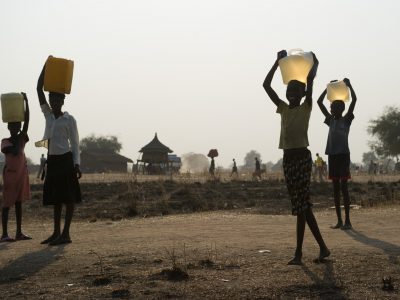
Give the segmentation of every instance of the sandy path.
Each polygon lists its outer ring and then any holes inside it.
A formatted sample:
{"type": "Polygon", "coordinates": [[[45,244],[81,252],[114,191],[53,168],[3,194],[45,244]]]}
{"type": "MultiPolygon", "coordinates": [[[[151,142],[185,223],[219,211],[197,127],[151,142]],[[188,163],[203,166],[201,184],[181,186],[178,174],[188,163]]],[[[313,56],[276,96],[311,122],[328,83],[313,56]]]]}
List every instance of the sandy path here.
{"type": "MultiPolygon", "coordinates": [[[[64,247],[49,247],[38,244],[51,232],[51,223],[48,219],[41,222],[34,220],[25,222],[25,232],[33,236],[34,240],[0,245],[0,293],[7,298],[37,298],[50,299],[56,295],[61,295],[65,298],[110,298],[113,290],[123,288],[129,290],[132,297],[147,298],[257,298],[267,297],[332,298],[400,298],[398,289],[390,293],[381,290],[381,277],[390,274],[399,285],[400,279],[400,206],[373,209],[352,210],[352,220],[355,230],[346,232],[328,229],[334,221],[334,210],[317,213],[317,219],[326,242],[332,251],[332,258],[325,264],[313,264],[312,259],[318,254],[318,248],[307,228],[304,244],[304,267],[287,266],[286,262],[294,251],[295,217],[283,215],[276,216],[249,214],[234,212],[217,212],[144,219],[123,220],[116,222],[99,221],[94,223],[78,222],[73,224],[72,233],[73,243],[64,247]],[[191,279],[184,283],[150,279],[150,275],[172,265],[169,255],[174,251],[178,262],[195,265],[202,259],[209,259],[217,264],[211,268],[195,268],[187,270],[191,279]],[[89,252],[94,250],[102,257],[105,271],[112,280],[110,285],[95,287],[92,283],[93,276],[100,273],[99,258],[89,252]],[[271,253],[258,253],[262,249],[269,249],[271,253]],[[155,258],[163,259],[161,263],[154,263],[155,258]]],[[[12,222],[9,229],[16,228],[12,222]]]]}

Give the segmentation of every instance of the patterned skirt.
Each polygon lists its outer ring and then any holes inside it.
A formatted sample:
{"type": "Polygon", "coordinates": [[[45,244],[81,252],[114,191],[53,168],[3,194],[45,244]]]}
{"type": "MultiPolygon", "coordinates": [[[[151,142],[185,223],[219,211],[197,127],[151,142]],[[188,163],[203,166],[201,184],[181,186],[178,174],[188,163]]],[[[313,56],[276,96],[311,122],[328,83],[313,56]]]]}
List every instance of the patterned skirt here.
{"type": "Polygon", "coordinates": [[[285,180],[291,201],[292,209],[292,215],[297,215],[301,214],[312,206],[310,202],[310,183],[312,167],[312,163],[311,152],[305,148],[298,151],[289,153],[285,152],[283,159],[283,165],[285,180]]]}

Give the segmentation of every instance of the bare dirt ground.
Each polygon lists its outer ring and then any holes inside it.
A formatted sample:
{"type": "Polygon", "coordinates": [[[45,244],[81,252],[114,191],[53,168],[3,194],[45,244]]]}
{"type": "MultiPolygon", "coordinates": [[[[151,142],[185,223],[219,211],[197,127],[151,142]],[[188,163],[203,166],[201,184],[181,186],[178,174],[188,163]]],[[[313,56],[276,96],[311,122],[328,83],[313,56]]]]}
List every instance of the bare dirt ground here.
{"type": "MultiPolygon", "coordinates": [[[[75,221],[72,227],[72,245],[50,247],[38,244],[52,231],[51,209],[40,206],[40,185],[32,186],[34,200],[24,205],[24,230],[34,240],[0,244],[0,299],[110,299],[115,298],[146,299],[310,299],[400,299],[400,229],[399,182],[388,182],[351,183],[350,190],[353,203],[362,207],[351,211],[354,231],[333,230],[328,227],[335,222],[330,184],[312,184],[312,194],[318,222],[332,255],[326,262],[317,264],[312,261],[318,254],[318,248],[308,228],[305,236],[303,266],[286,266],[294,251],[295,241],[295,218],[289,215],[289,204],[284,184],[280,181],[263,182],[183,183],[162,181],[142,183],[110,183],[82,184],[84,202],[77,208],[75,221]],[[382,290],[382,277],[390,277],[394,285],[394,291],[382,290]],[[136,209],[136,215],[131,217],[125,212],[136,209]]],[[[10,217],[10,233],[14,233],[13,213],[10,217]]]]}

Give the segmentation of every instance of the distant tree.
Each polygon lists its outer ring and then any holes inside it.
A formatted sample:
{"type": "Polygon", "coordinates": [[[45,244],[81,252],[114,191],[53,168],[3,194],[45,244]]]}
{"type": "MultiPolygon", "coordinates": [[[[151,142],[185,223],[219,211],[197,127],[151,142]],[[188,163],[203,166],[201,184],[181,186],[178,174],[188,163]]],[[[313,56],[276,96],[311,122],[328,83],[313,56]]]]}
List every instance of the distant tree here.
{"type": "Polygon", "coordinates": [[[182,162],[181,172],[191,172],[193,173],[202,172],[208,169],[209,163],[208,158],[203,154],[195,153],[192,152],[184,154],[181,156],[182,162]]]}
{"type": "Polygon", "coordinates": [[[270,161],[269,161],[265,164],[266,170],[271,171],[274,165],[274,163],[270,161]]]}
{"type": "Polygon", "coordinates": [[[281,159],[283,158],[279,159],[275,165],[270,169],[274,172],[282,171],[283,169],[283,159],[281,159]]]}
{"type": "Polygon", "coordinates": [[[119,142],[117,137],[115,136],[99,136],[91,135],[87,137],[86,137],[80,141],[80,147],[82,152],[92,152],[113,153],[119,153],[122,148],[122,144],[119,142]]]}
{"type": "Polygon", "coordinates": [[[261,163],[261,155],[258,151],[254,150],[250,150],[246,155],[244,159],[244,163],[243,168],[246,169],[254,169],[255,167],[255,157],[257,157],[260,161],[261,163]]]}
{"type": "Polygon", "coordinates": [[[400,153],[400,108],[396,107],[388,107],[381,116],[376,119],[370,120],[370,124],[368,128],[368,132],[377,139],[370,143],[371,148],[374,150],[377,155],[385,158],[392,157],[396,157],[397,161],[398,161],[400,153]]]}
{"type": "Polygon", "coordinates": [[[378,159],[374,151],[371,151],[363,153],[362,161],[364,165],[369,165],[371,161],[376,161],[378,159]]]}

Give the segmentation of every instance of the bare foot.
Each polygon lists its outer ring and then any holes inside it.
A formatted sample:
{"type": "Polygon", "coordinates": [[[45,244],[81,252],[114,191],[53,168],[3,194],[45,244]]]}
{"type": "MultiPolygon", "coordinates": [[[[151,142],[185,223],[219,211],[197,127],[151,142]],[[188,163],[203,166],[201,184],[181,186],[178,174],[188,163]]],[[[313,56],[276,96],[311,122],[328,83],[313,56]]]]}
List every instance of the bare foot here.
{"type": "Polygon", "coordinates": [[[302,255],[299,255],[295,254],[294,258],[289,261],[288,264],[289,265],[302,265],[302,255]]]}
{"type": "Polygon", "coordinates": [[[343,224],[343,223],[339,221],[337,224],[330,227],[332,229],[337,229],[342,228],[343,224]]]}
{"type": "Polygon", "coordinates": [[[346,222],[344,226],[343,225],[341,229],[344,230],[351,230],[352,228],[352,226],[350,222],[346,222]]]}
{"type": "Polygon", "coordinates": [[[0,239],[0,242],[15,242],[15,239],[11,238],[7,235],[4,236],[3,235],[0,239]]]}
{"type": "Polygon", "coordinates": [[[328,248],[323,248],[325,249],[321,249],[320,252],[318,259],[320,262],[324,260],[325,258],[329,257],[331,253],[328,248]]]}
{"type": "Polygon", "coordinates": [[[31,240],[32,238],[22,233],[18,233],[16,236],[15,240],[17,241],[26,240],[31,240]]]}
{"type": "Polygon", "coordinates": [[[55,245],[59,245],[72,243],[72,242],[69,236],[64,236],[62,235],[60,236],[56,239],[50,242],[49,245],[53,246],[55,245]]]}
{"type": "Polygon", "coordinates": [[[53,241],[59,238],[60,235],[58,234],[53,233],[50,237],[40,243],[43,244],[48,244],[53,241]]]}

